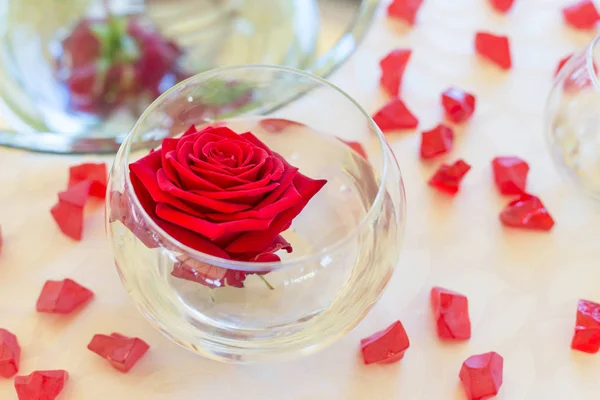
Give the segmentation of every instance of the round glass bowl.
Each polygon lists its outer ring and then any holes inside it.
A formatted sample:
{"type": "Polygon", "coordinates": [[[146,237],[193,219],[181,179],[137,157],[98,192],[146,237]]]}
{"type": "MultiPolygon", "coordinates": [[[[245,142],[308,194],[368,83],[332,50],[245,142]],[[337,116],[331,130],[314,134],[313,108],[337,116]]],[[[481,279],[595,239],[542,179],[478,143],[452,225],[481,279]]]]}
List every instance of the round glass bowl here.
{"type": "Polygon", "coordinates": [[[546,133],[552,156],[563,174],[579,188],[594,198],[600,201],[600,82],[598,76],[600,61],[599,36],[585,49],[573,55],[562,68],[557,76],[548,100],[546,114],[546,133]]]}
{"type": "MultiPolygon", "coordinates": [[[[404,230],[405,214],[405,195],[399,167],[381,132],[365,111],[345,93],[318,77],[292,69],[266,66],[244,66],[212,70],[186,80],[159,97],[144,113],[126,139],[118,153],[112,170],[107,203],[107,226],[118,270],[128,293],[151,323],[177,343],[201,355],[221,361],[245,363],[283,359],[317,351],[350,330],[361,320],[380,297],[397,263],[404,230]],[[132,181],[130,166],[149,152],[134,150],[136,143],[151,138],[179,138],[193,124],[199,130],[228,128],[245,137],[248,131],[306,176],[328,181],[281,235],[293,246],[293,252],[277,251],[280,262],[262,258],[260,262],[237,261],[204,253],[184,245],[186,233],[179,232],[181,241],[170,235],[154,201],[162,201],[151,176],[144,187],[153,192],[151,201],[139,196],[140,180],[132,181]],[[234,96],[242,99],[223,108],[206,107],[217,100],[234,96]],[[295,93],[304,93],[300,98],[290,102],[295,93]],[[274,111],[273,104],[289,104],[274,111]]],[[[212,173],[197,172],[219,187],[198,191],[181,180],[187,172],[169,176],[171,191],[188,191],[214,199],[213,191],[236,190],[236,185],[213,180],[212,173]]],[[[236,159],[223,148],[213,151],[194,147],[193,156],[210,163],[209,158],[236,159]]],[[[154,168],[161,169],[174,142],[170,139],[165,148],[157,147],[154,168]]],[[[261,195],[228,201],[249,205],[251,211],[261,209],[261,195]]],[[[181,209],[218,224],[206,209],[191,211],[184,195],[181,209]]],[[[209,243],[225,248],[237,234],[215,240],[209,243]]],[[[156,184],[165,189],[162,172],[157,172],[156,184]]],[[[176,157],[182,165],[190,165],[192,157],[176,157]]]]}

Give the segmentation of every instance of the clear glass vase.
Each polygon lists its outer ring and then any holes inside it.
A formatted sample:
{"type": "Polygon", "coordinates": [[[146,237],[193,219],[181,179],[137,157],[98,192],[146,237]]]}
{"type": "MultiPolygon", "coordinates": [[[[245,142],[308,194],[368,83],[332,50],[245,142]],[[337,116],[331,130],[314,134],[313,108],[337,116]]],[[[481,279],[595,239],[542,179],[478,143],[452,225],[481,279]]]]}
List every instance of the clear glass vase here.
{"type": "MultiPolygon", "coordinates": [[[[399,167],[381,132],[365,111],[345,93],[318,77],[292,69],[264,66],[247,66],[212,70],[186,80],[159,97],[141,117],[121,147],[112,170],[107,203],[107,226],[118,270],[128,293],[151,323],[177,343],[201,355],[222,361],[246,363],[283,359],[317,351],[350,330],[361,320],[380,297],[397,263],[404,230],[405,214],[405,195],[399,167]],[[280,261],[238,261],[199,251],[183,243],[187,232],[179,232],[181,240],[168,233],[152,205],[149,213],[132,184],[130,165],[149,153],[134,150],[136,143],[153,136],[158,142],[164,138],[177,138],[193,124],[197,129],[226,127],[238,133],[249,132],[308,177],[328,181],[281,235],[293,248],[293,252],[278,251],[274,253],[280,261]],[[244,101],[216,110],[206,104],[238,94],[242,87],[244,101]],[[296,93],[304,94],[293,102],[296,93]]],[[[254,211],[256,201],[245,198],[254,211]]],[[[173,184],[186,188],[174,178],[173,184]]],[[[158,146],[155,151],[166,157],[158,146]]]]}

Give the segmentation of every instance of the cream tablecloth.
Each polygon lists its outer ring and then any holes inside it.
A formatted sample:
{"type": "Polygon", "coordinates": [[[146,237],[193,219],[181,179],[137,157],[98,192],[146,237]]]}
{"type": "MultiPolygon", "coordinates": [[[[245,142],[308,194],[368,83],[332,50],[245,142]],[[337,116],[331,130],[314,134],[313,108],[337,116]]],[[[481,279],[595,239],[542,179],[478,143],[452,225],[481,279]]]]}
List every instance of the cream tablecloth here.
{"type": "MultiPolygon", "coordinates": [[[[441,160],[462,157],[474,166],[455,199],[436,193],[425,183],[439,162],[422,163],[418,156],[420,136],[414,132],[389,137],[404,174],[408,197],[407,233],[400,262],[385,295],[365,320],[345,338],[318,354],[283,365],[245,366],[226,365],[202,359],[180,348],[152,329],[130,302],[120,284],[105,237],[101,211],[88,215],[83,242],[75,243],[60,233],[48,213],[58,191],[65,186],[68,166],[84,158],[38,155],[15,150],[0,150],[0,221],[6,241],[0,259],[0,326],[17,333],[23,349],[21,370],[65,368],[72,376],[60,399],[90,400],[121,399],[165,400],[222,399],[265,400],[464,399],[457,376],[462,362],[471,354],[495,350],[505,357],[504,383],[498,400],[596,399],[600,397],[600,357],[569,350],[578,298],[600,301],[600,210],[559,179],[546,150],[542,123],[544,103],[558,59],[591,40],[591,34],[575,34],[562,26],[560,11],[564,0],[517,0],[513,11],[505,17],[495,15],[482,0],[425,0],[417,27],[407,32],[384,20],[383,11],[359,51],[331,79],[372,112],[386,100],[378,88],[378,60],[394,47],[411,47],[414,52],[405,76],[404,98],[420,117],[422,128],[432,128],[440,119],[439,93],[451,84],[477,93],[478,107],[474,120],[458,133],[454,152],[441,160]],[[497,215],[508,200],[498,195],[491,179],[490,161],[495,155],[520,155],[531,163],[529,191],[539,194],[558,223],[550,234],[503,229],[497,215]],[[443,344],[437,339],[428,303],[429,288],[436,284],[468,294],[474,335],[467,344],[443,344]],[[114,331],[142,337],[152,346],[147,356],[126,376],[114,370],[85,348],[93,333],[114,331]],[[69,317],[36,314],[34,304],[44,280],[70,277],[95,290],[96,298],[85,310],[69,317]],[[358,340],[398,319],[402,320],[412,341],[403,361],[387,366],[362,366],[358,354],[358,340]],[[481,29],[507,34],[512,38],[513,70],[504,74],[479,63],[472,55],[474,31],[481,29]]],[[[16,399],[11,379],[0,381],[0,400],[16,399]]]]}

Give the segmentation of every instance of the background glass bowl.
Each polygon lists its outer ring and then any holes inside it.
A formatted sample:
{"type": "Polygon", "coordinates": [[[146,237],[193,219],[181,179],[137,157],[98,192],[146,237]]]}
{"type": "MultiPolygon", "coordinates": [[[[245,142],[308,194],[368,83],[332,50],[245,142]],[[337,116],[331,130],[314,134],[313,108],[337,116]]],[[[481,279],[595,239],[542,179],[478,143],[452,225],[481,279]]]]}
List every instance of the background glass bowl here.
{"type": "MultiPolygon", "coordinates": [[[[277,64],[308,70],[320,76],[327,76],[351,54],[368,29],[379,0],[51,0],[8,0],[0,3],[0,97],[0,122],[0,145],[57,153],[115,152],[126,134],[152,98],[142,95],[134,107],[128,102],[111,113],[83,112],[74,106],[67,86],[57,76],[56,56],[61,54],[61,42],[83,18],[101,18],[106,15],[104,5],[108,4],[112,13],[118,16],[134,16],[155,29],[163,37],[176,43],[183,53],[177,63],[182,66],[183,77],[219,66],[249,64],[277,64]]],[[[160,91],[165,90],[177,81],[171,75],[160,84],[160,91]]]]}
{"type": "Polygon", "coordinates": [[[398,260],[405,224],[405,194],[399,167],[381,132],[365,111],[345,93],[318,77],[292,69],[263,66],[226,67],[203,73],[180,83],[157,99],[138,121],[119,150],[112,170],[107,205],[107,228],[119,273],[129,295],[152,324],[177,343],[201,355],[222,361],[246,363],[283,359],[319,350],[353,328],[378,300],[390,278],[398,260]],[[195,251],[176,241],[157,226],[142,208],[132,188],[129,176],[129,164],[146,155],[148,151],[132,151],[134,144],[147,138],[177,137],[191,125],[224,124],[239,133],[249,130],[274,151],[279,153],[302,173],[314,179],[328,179],[327,183],[282,235],[294,246],[294,253],[281,255],[281,263],[251,263],[226,260],[195,251]],[[225,287],[215,288],[170,276],[182,260],[211,268],[250,272],[243,288],[225,287]],[[230,82],[251,89],[249,99],[216,114],[205,106],[212,96],[224,96],[230,91],[226,85],[213,86],[215,81],[230,82]],[[291,94],[305,93],[299,100],[289,103],[291,94]],[[260,272],[268,272],[264,277],[274,289],[269,289],[259,276],[260,272]],[[272,113],[273,104],[289,104],[272,113]]]}

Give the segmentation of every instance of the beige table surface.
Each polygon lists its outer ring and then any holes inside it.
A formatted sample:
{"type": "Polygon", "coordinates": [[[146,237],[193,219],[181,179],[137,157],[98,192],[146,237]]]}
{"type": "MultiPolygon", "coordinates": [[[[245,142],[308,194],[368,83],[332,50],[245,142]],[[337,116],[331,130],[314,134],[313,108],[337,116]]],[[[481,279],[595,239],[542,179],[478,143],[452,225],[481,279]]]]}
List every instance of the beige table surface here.
{"type": "MultiPolygon", "coordinates": [[[[333,80],[372,112],[385,101],[378,88],[378,60],[392,48],[410,46],[414,52],[405,76],[404,97],[421,119],[421,127],[430,128],[441,119],[438,95],[451,84],[476,92],[479,104],[473,121],[457,135],[456,147],[446,160],[462,157],[474,166],[454,199],[432,191],[425,182],[438,163],[421,163],[418,156],[419,134],[409,133],[389,137],[403,171],[408,195],[407,234],[398,268],[382,300],[355,330],[321,353],[284,365],[240,366],[220,364],[193,356],[154,331],[129,301],[119,281],[105,237],[101,210],[87,217],[83,242],[75,243],[60,233],[48,213],[58,191],[66,185],[67,166],[84,158],[47,156],[12,150],[0,150],[0,219],[6,242],[0,258],[0,326],[17,333],[23,349],[21,372],[64,367],[72,376],[60,400],[136,399],[145,400],[239,399],[250,400],[464,399],[458,380],[459,365],[471,354],[495,350],[505,357],[504,383],[498,400],[600,399],[600,356],[582,354],[569,350],[578,298],[600,301],[600,210],[560,180],[547,153],[543,136],[543,107],[556,64],[562,56],[588,42],[592,34],[575,34],[562,27],[560,12],[563,0],[517,0],[514,10],[506,17],[494,15],[482,0],[425,0],[417,28],[405,33],[380,16],[359,52],[334,75],[333,80]],[[556,220],[555,230],[548,234],[502,229],[497,216],[507,199],[500,197],[493,186],[489,164],[494,155],[520,155],[531,163],[529,190],[541,197],[556,220]],[[474,337],[465,344],[441,344],[436,337],[428,304],[430,286],[440,285],[469,294],[474,337]],[[85,348],[93,333],[114,331],[142,337],[151,345],[151,352],[127,375],[119,374],[85,348]],[[70,277],[93,289],[97,297],[84,311],[69,317],[38,315],[34,304],[44,280],[70,277]],[[359,339],[401,318],[411,338],[411,346],[400,364],[364,367],[358,356],[359,339]],[[484,28],[512,37],[514,69],[505,75],[478,63],[471,54],[474,31],[484,28]]],[[[11,380],[0,380],[0,400],[16,399],[11,380]]]]}

